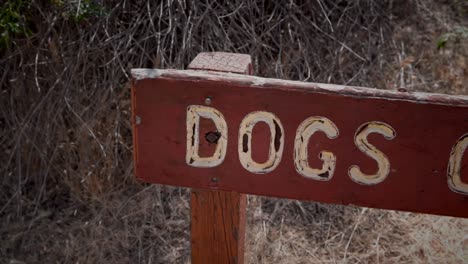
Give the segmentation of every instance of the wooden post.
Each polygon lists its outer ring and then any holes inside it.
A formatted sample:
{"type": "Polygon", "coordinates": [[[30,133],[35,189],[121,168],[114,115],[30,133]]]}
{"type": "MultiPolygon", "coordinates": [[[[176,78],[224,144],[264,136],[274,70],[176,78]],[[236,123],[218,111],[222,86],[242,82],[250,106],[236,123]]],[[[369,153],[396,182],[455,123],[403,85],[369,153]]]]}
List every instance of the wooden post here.
{"type": "MultiPolygon", "coordinates": [[[[192,264],[228,263],[239,264],[244,263],[245,214],[246,210],[246,195],[236,192],[216,190],[211,190],[193,189],[191,195],[191,248],[192,264]]],[[[205,70],[221,72],[228,72],[251,75],[253,74],[253,70],[250,55],[218,52],[200,53],[190,64],[188,68],[194,70],[205,70]]],[[[217,178],[212,180],[216,182],[217,178]]]]}

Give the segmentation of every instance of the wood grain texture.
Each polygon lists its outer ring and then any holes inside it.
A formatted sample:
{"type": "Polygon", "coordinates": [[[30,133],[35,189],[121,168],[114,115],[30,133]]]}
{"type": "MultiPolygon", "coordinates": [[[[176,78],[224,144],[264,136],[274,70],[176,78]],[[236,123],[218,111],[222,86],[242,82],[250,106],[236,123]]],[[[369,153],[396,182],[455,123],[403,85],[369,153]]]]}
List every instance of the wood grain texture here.
{"type": "MultiPolygon", "coordinates": [[[[240,264],[244,263],[245,218],[246,208],[246,195],[237,192],[217,190],[211,190],[193,189],[191,195],[191,242],[192,264],[198,264],[225,263],[240,264]]],[[[189,69],[208,70],[222,72],[229,72],[241,74],[252,74],[253,70],[250,55],[218,52],[205,52],[200,54],[189,64],[189,69]]],[[[212,150],[210,144],[201,144],[199,153],[208,153],[212,150]]],[[[210,127],[211,123],[205,123],[205,127],[210,127]]],[[[216,184],[216,177],[212,177],[212,181],[216,184]]]]}
{"type": "MultiPolygon", "coordinates": [[[[379,208],[464,217],[468,217],[468,196],[450,189],[447,176],[449,160],[453,148],[459,139],[468,133],[468,97],[417,93],[403,93],[355,87],[285,81],[224,73],[168,70],[156,71],[155,78],[141,78],[134,81],[136,104],[135,114],[141,117],[142,121],[136,128],[137,159],[136,164],[137,178],[147,182],[210,189],[340,204],[351,204],[379,208]],[[284,129],[284,149],[280,164],[273,171],[263,174],[255,174],[248,171],[240,164],[238,151],[239,127],[245,116],[255,111],[265,111],[273,113],[280,119],[284,129]],[[186,148],[186,110],[189,105],[203,105],[207,95],[213,99],[210,106],[222,113],[228,125],[227,155],[221,165],[211,168],[199,168],[187,165],[185,160],[186,148]],[[305,119],[316,116],[325,117],[333,122],[339,130],[338,136],[332,140],[323,133],[315,133],[308,144],[309,163],[312,168],[320,168],[322,162],[318,157],[319,151],[326,150],[336,155],[336,166],[332,180],[320,181],[301,176],[296,170],[294,163],[294,143],[297,129],[305,119]],[[391,141],[376,133],[369,134],[368,140],[389,158],[390,170],[387,178],[378,184],[366,185],[355,182],[349,175],[349,168],[356,165],[366,174],[377,172],[377,162],[362,152],[355,144],[355,137],[358,130],[364,124],[373,121],[383,122],[390,125],[397,134],[391,141]],[[212,182],[214,176],[218,181],[212,182]]],[[[268,155],[270,133],[266,126],[258,124],[252,134],[252,158],[258,162],[264,161],[268,155]]],[[[468,183],[468,160],[466,152],[460,166],[461,180],[468,183]]],[[[201,134],[210,130],[209,125],[201,124],[201,134]]],[[[213,147],[206,143],[206,148],[213,147]]]]}
{"type": "Polygon", "coordinates": [[[191,237],[192,263],[205,263],[209,264],[214,263],[234,263],[232,264],[244,263],[244,247],[245,225],[246,196],[235,192],[197,189],[199,190],[192,190],[191,197],[191,237]]]}

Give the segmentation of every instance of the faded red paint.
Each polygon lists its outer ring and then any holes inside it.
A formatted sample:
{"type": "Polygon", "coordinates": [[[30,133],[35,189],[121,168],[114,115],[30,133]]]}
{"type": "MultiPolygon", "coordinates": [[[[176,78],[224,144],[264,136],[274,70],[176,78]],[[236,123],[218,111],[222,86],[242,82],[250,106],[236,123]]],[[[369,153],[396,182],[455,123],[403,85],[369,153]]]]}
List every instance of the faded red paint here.
{"type": "MultiPolygon", "coordinates": [[[[138,74],[133,82],[134,116],[141,117],[141,124],[134,126],[135,157],[136,175],[141,181],[188,187],[227,190],[245,193],[340,204],[352,204],[371,207],[464,217],[468,217],[468,196],[451,191],[447,184],[447,167],[452,147],[460,137],[468,132],[468,97],[403,93],[347,87],[302,83],[215,73],[196,73],[175,70],[155,72],[152,79],[138,74]],[[242,168],[237,151],[239,125],[244,117],[251,112],[260,110],[274,113],[282,122],[284,129],[284,150],[281,162],[275,170],[266,174],[253,174],[242,168]],[[223,114],[228,125],[228,145],[226,158],[222,164],[213,168],[199,168],[188,166],[185,161],[186,143],[186,108],[190,105],[205,105],[205,98],[211,97],[211,105],[223,114]],[[303,177],[296,172],[293,157],[296,130],[303,120],[313,116],[321,116],[330,119],[339,128],[339,136],[335,139],[329,139],[322,133],[314,133],[309,144],[309,162],[311,167],[321,167],[321,162],[316,155],[322,150],[332,151],[336,157],[336,168],[332,180],[323,182],[303,177]],[[382,182],[371,186],[361,185],[353,181],[348,174],[349,166],[358,165],[364,173],[374,173],[377,169],[377,163],[355,147],[354,136],[360,125],[370,121],[379,121],[389,124],[397,132],[394,140],[387,140],[377,134],[370,134],[369,141],[387,156],[391,165],[390,175],[382,182]]],[[[259,163],[267,158],[269,131],[260,125],[254,129],[252,144],[253,158],[259,163]]],[[[463,159],[462,179],[468,183],[467,157],[463,159]]],[[[200,132],[200,143],[208,144],[202,136],[212,128],[208,127],[200,132]]]]}

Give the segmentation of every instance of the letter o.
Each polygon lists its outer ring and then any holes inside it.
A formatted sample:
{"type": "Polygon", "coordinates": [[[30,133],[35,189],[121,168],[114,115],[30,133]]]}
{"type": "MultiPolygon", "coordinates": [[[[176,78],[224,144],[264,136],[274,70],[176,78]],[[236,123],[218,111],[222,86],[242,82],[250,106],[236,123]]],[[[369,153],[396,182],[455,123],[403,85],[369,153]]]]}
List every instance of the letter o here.
{"type": "Polygon", "coordinates": [[[264,111],[258,111],[247,114],[241,122],[239,130],[238,153],[240,162],[245,169],[253,173],[262,174],[273,171],[279,164],[281,160],[284,144],[284,129],[279,119],[272,113],[264,111]],[[254,126],[259,122],[263,122],[268,125],[270,132],[270,139],[268,160],[263,163],[258,163],[254,161],[253,162],[251,148],[252,133],[254,126]]]}

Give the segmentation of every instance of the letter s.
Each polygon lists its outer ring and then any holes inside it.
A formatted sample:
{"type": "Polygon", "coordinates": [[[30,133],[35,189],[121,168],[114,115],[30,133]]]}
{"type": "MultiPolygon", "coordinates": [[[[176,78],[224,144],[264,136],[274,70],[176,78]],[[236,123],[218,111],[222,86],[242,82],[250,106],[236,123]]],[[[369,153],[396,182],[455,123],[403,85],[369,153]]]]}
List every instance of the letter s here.
{"type": "Polygon", "coordinates": [[[369,185],[377,184],[383,181],[388,175],[390,171],[390,162],[384,153],[368,142],[367,136],[372,133],[377,133],[383,135],[387,140],[391,140],[396,137],[396,132],[390,125],[377,121],[372,121],[362,125],[357,131],[355,137],[355,143],[359,150],[376,161],[378,165],[378,170],[376,174],[369,175],[362,173],[359,167],[355,165],[350,167],[348,173],[352,180],[360,184],[369,185]]]}

